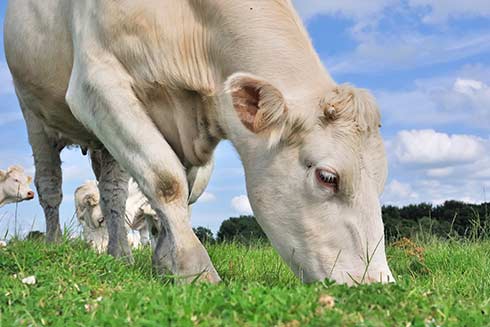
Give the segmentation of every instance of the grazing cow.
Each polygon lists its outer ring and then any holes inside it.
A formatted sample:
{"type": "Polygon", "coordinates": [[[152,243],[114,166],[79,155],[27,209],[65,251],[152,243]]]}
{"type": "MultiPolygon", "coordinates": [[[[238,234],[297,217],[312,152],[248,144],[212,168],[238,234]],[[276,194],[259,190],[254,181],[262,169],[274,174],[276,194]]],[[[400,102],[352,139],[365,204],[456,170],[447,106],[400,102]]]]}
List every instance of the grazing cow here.
{"type": "Polygon", "coordinates": [[[82,226],[82,233],[84,240],[100,253],[107,249],[108,239],[107,229],[104,216],[100,204],[100,197],[98,187],[96,181],[87,181],[75,190],[75,199],[76,215],[78,220],[82,226]]]}
{"type": "Polygon", "coordinates": [[[26,200],[30,200],[34,198],[34,192],[30,189],[29,185],[32,181],[32,177],[26,175],[23,168],[19,166],[11,166],[5,171],[0,169],[0,207],[10,203],[14,203],[19,202],[26,200]]]}
{"type": "MultiPolygon", "coordinates": [[[[75,190],[75,196],[76,216],[82,227],[82,234],[84,239],[99,252],[103,252],[107,249],[108,241],[108,233],[106,224],[101,207],[99,190],[96,181],[89,180],[75,190]]],[[[128,193],[128,198],[127,202],[133,211],[129,216],[126,212],[126,227],[128,234],[128,243],[133,248],[139,247],[140,243],[140,239],[146,240],[145,244],[149,242],[149,237],[145,221],[144,209],[135,207],[139,204],[133,199],[143,197],[133,182],[129,184],[131,187],[128,193]],[[134,221],[140,214],[143,219],[143,223],[136,224],[134,221]],[[139,235],[132,232],[133,229],[138,231],[139,235]]],[[[140,205],[143,207],[147,204],[142,202],[140,205]]]]}
{"type": "Polygon", "coordinates": [[[290,0],[155,0],[133,1],[17,0],[8,2],[4,31],[6,56],[27,126],[36,164],[36,177],[42,190],[46,180],[54,179],[57,191],[49,190],[42,200],[48,224],[55,226],[59,201],[59,144],[77,144],[93,149],[102,149],[101,196],[109,231],[109,252],[115,255],[129,254],[128,245],[118,241],[125,233],[123,218],[119,211],[124,207],[126,172],[134,178],[158,215],[161,231],[153,256],[153,263],[160,272],[183,276],[182,280],[200,279],[215,282],[220,280],[206,251],[193,232],[189,220],[187,171],[208,163],[219,140],[229,139],[237,151],[245,169],[247,189],[253,211],[272,244],[295,273],[305,282],[331,278],[339,282],[386,282],[393,279],[386,259],[379,196],[383,189],[387,172],[386,156],[379,131],[380,115],[374,99],[367,91],[348,85],[337,85],[323,66],[290,0]]]}
{"type": "Polygon", "coordinates": [[[157,221],[157,217],[156,214],[151,207],[146,197],[142,194],[137,185],[133,180],[130,179],[128,187],[128,197],[126,203],[126,213],[125,217],[128,230],[133,230],[138,232],[140,241],[142,245],[146,245],[150,243],[150,238],[149,227],[153,226],[152,221],[157,221]]]}

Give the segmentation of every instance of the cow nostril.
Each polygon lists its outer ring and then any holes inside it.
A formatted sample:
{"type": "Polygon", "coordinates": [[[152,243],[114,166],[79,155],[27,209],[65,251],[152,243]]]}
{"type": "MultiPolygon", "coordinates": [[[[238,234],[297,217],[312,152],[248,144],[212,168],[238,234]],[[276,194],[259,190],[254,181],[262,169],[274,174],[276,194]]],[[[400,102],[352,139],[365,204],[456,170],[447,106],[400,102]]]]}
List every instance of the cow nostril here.
{"type": "Polygon", "coordinates": [[[33,199],[35,195],[36,194],[32,191],[28,191],[27,194],[27,198],[29,199],[33,199]]]}

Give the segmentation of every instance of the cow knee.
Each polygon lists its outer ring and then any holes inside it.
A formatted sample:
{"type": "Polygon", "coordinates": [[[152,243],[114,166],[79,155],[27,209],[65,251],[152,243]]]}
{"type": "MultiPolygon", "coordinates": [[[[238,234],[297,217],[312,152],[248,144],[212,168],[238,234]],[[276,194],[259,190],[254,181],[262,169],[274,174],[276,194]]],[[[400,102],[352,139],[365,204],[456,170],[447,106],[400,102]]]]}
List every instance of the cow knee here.
{"type": "Polygon", "coordinates": [[[62,198],[61,181],[61,177],[54,175],[47,177],[40,177],[36,175],[35,181],[36,189],[38,190],[40,203],[44,206],[46,205],[52,207],[57,207],[61,204],[62,198]]]}
{"type": "Polygon", "coordinates": [[[158,200],[166,204],[177,202],[183,198],[185,191],[186,193],[184,182],[179,181],[178,177],[169,172],[161,172],[156,175],[156,179],[155,183],[156,193],[158,200]]]}

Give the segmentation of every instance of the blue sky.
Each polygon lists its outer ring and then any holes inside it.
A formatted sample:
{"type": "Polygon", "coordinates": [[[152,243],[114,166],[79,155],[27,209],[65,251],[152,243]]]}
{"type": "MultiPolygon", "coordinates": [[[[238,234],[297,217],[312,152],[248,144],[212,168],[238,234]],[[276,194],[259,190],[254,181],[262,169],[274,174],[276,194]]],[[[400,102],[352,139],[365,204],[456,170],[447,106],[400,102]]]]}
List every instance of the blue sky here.
{"type": "MultiPolygon", "coordinates": [[[[338,83],[348,82],[371,90],[377,98],[383,117],[382,131],[386,144],[390,166],[389,178],[382,199],[383,203],[399,205],[422,202],[440,203],[448,198],[480,203],[490,197],[490,1],[486,0],[379,0],[361,1],[295,0],[295,5],[306,25],[315,46],[326,67],[338,83]]],[[[193,224],[209,227],[216,232],[222,220],[232,216],[250,213],[245,190],[243,170],[237,155],[228,142],[223,142],[217,149],[215,171],[206,193],[193,209],[193,224]]],[[[33,174],[33,163],[25,128],[5,61],[3,44],[0,44],[0,168],[4,169],[13,164],[20,164],[33,174]]],[[[61,209],[62,222],[67,223],[74,214],[73,192],[75,188],[86,180],[93,178],[87,157],[83,157],[78,150],[65,150],[63,154],[64,198],[61,209]]],[[[18,230],[44,229],[43,215],[38,201],[22,202],[18,208],[18,230]]],[[[0,235],[14,228],[15,205],[0,208],[0,235]]],[[[2,35],[6,1],[0,3],[0,31],[2,35]]]]}

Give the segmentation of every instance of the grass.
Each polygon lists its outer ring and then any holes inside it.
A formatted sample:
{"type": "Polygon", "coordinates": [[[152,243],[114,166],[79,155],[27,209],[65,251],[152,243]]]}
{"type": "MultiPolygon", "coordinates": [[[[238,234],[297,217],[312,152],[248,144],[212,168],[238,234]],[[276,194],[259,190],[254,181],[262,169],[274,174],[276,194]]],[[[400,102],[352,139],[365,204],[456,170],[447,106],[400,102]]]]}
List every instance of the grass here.
{"type": "Polygon", "coordinates": [[[80,241],[67,240],[60,245],[47,245],[38,241],[12,241],[6,248],[0,249],[0,326],[214,326],[472,326],[490,326],[490,241],[472,242],[456,241],[442,242],[433,240],[423,244],[404,240],[388,247],[389,261],[398,283],[394,285],[362,285],[354,288],[326,283],[302,285],[282,262],[274,250],[267,245],[244,246],[237,244],[208,245],[209,252],[224,282],[219,285],[174,285],[151,271],[150,250],[144,249],[135,253],[136,265],[128,266],[106,255],[97,255],[80,241]],[[34,285],[22,284],[21,278],[34,274],[38,282],[34,285]]]}

